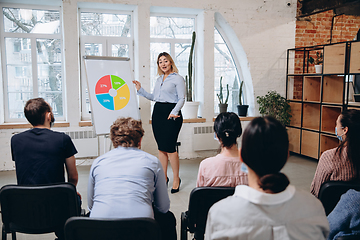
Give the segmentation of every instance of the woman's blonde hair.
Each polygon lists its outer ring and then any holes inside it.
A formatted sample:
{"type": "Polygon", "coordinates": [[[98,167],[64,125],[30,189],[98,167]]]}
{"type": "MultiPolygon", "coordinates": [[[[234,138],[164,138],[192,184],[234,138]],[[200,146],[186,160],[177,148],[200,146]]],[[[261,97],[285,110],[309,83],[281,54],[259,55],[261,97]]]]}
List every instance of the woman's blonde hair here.
{"type": "Polygon", "coordinates": [[[126,118],[118,118],[112,125],[110,129],[110,138],[113,144],[114,148],[117,148],[118,146],[127,147],[139,147],[140,141],[144,134],[144,130],[142,127],[142,122],[134,119],[130,117],[126,118]]]}
{"type": "Polygon", "coordinates": [[[163,52],[159,54],[157,60],[157,67],[158,65],[157,74],[160,76],[164,74],[164,73],[159,66],[159,61],[160,57],[164,56],[166,57],[169,62],[170,60],[171,66],[172,73],[173,72],[178,73],[178,70],[171,56],[166,52],[163,52]]]}

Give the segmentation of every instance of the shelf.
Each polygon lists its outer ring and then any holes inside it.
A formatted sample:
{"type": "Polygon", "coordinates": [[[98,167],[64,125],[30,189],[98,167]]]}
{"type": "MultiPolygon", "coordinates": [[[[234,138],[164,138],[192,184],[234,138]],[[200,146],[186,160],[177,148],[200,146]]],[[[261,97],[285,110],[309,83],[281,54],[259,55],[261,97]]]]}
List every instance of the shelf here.
{"type": "Polygon", "coordinates": [[[349,106],[360,107],[360,102],[348,102],[348,104],[349,106]]]}
{"type": "Polygon", "coordinates": [[[302,100],[303,82],[303,77],[301,76],[288,76],[287,99],[292,100],[296,100],[300,101],[302,100]]]}
{"type": "Polygon", "coordinates": [[[302,50],[293,50],[288,52],[289,53],[288,58],[287,73],[290,74],[303,74],[303,67],[304,51],[302,50]]]}
{"type": "Polygon", "coordinates": [[[292,118],[291,116],[290,126],[301,127],[301,117],[302,105],[301,103],[291,102],[289,104],[291,108],[291,112],[292,118]]]}
{"type": "Polygon", "coordinates": [[[351,45],[350,62],[350,68],[349,72],[352,73],[360,73],[360,42],[352,42],[351,45]]]}
{"type": "Polygon", "coordinates": [[[303,106],[303,127],[306,128],[314,130],[319,130],[320,124],[320,104],[306,103],[304,103],[303,106]]]}
{"type": "Polygon", "coordinates": [[[323,73],[326,74],[343,74],[345,70],[345,59],[346,47],[346,43],[340,43],[342,44],[337,44],[325,46],[324,49],[324,54],[323,73]]]}
{"type": "Polygon", "coordinates": [[[300,129],[293,128],[289,128],[288,126],[287,130],[289,138],[289,151],[294,152],[300,154],[300,129]]]}
{"type": "Polygon", "coordinates": [[[344,77],[340,76],[333,76],[329,75],[331,76],[324,76],[323,79],[323,102],[338,103],[342,103],[343,101],[343,93],[344,81],[344,77]]]}
{"type": "Polygon", "coordinates": [[[320,137],[320,155],[325,151],[330,149],[335,148],[339,145],[339,141],[336,136],[332,136],[321,134],[320,137]]]}
{"type": "Polygon", "coordinates": [[[318,159],[319,141],[319,133],[302,130],[301,149],[301,154],[302,154],[306,156],[318,159]]]}
{"type": "Polygon", "coordinates": [[[321,128],[321,131],[329,133],[335,134],[335,131],[336,121],[341,112],[342,108],[341,107],[327,106],[322,106],[321,128]]]}
{"type": "Polygon", "coordinates": [[[304,76],[304,101],[307,101],[320,102],[320,98],[321,80],[321,76],[304,76]]]}
{"type": "Polygon", "coordinates": [[[360,102],[355,102],[355,96],[359,89],[358,84],[360,80],[360,42],[350,41],[338,43],[288,49],[286,84],[286,97],[290,105],[292,117],[288,126],[289,141],[289,147],[290,151],[313,158],[318,159],[323,152],[327,150],[338,146],[339,142],[335,134],[335,129],[336,121],[338,117],[344,109],[356,109],[360,110],[360,102]],[[312,56],[315,60],[318,52],[323,54],[322,73],[315,73],[315,69],[314,64],[310,64],[308,60],[312,56]]]}

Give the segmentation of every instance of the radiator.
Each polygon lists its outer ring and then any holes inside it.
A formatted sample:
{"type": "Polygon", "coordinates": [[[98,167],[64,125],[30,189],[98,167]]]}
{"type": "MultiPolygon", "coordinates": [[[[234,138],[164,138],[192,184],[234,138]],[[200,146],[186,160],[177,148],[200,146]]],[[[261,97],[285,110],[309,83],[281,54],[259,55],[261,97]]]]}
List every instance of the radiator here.
{"type": "Polygon", "coordinates": [[[194,127],[193,132],[193,151],[210,150],[218,149],[219,145],[218,141],[214,139],[214,135],[213,126],[197,126],[199,127],[194,127]]]}
{"type": "Polygon", "coordinates": [[[71,138],[78,152],[75,156],[77,158],[95,157],[99,156],[98,151],[98,139],[94,131],[74,131],[72,132],[65,132],[65,134],[69,135],[71,138]]]}

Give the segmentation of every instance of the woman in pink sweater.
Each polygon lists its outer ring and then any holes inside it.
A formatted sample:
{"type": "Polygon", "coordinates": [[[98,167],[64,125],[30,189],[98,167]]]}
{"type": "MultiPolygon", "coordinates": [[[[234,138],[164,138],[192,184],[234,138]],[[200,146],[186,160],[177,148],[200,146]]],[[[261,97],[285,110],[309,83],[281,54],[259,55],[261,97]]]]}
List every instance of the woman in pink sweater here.
{"type": "Polygon", "coordinates": [[[219,154],[213,157],[207,158],[200,163],[196,187],[207,186],[209,187],[214,186],[221,186],[234,187],[241,184],[248,185],[248,179],[246,167],[242,163],[240,160],[237,142],[237,138],[241,136],[242,132],[241,124],[238,116],[234,113],[230,112],[220,113],[217,117],[214,123],[214,129],[216,137],[219,141],[221,149],[219,154]]]}

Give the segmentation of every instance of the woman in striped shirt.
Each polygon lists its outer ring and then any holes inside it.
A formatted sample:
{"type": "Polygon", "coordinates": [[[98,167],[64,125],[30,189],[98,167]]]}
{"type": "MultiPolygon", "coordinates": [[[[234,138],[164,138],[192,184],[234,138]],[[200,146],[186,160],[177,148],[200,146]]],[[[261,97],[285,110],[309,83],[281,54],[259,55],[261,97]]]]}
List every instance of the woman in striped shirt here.
{"type": "Polygon", "coordinates": [[[342,112],[337,119],[336,123],[335,132],[341,142],[339,146],[336,148],[325,151],[320,157],[313,181],[311,185],[311,193],[317,197],[321,186],[324,182],[331,181],[353,181],[360,182],[360,110],[350,109],[342,112]]]}

